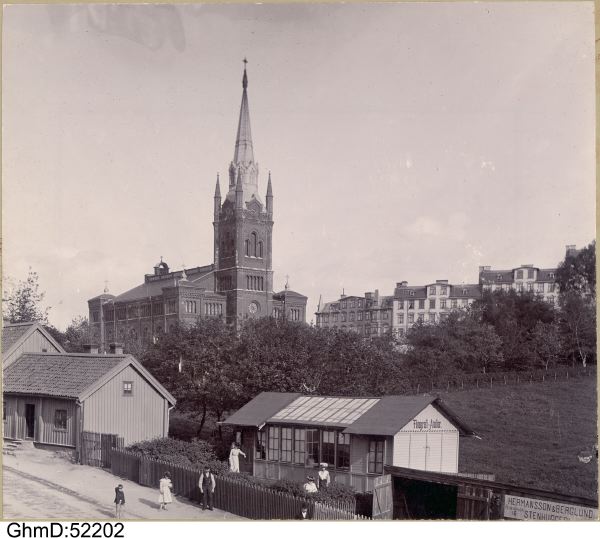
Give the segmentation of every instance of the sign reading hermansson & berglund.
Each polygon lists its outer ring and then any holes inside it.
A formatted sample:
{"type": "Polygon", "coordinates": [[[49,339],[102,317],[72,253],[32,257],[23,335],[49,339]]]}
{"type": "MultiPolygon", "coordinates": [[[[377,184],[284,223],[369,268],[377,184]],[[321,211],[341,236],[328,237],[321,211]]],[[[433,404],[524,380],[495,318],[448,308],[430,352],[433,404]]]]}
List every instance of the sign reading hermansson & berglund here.
{"type": "Polygon", "coordinates": [[[514,496],[510,495],[505,495],[504,510],[504,517],[513,519],[524,520],[569,520],[573,521],[586,520],[597,520],[598,514],[598,510],[594,508],[582,506],[514,496]]]}

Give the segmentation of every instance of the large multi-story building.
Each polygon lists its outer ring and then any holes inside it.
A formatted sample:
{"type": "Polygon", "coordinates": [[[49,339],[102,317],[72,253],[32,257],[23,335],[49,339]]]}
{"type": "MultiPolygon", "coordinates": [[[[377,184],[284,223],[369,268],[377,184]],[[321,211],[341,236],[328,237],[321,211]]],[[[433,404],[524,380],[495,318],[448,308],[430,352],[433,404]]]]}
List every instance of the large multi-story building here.
{"type": "Polygon", "coordinates": [[[146,274],[142,284],[117,296],[105,293],[88,301],[91,336],[91,341],[105,348],[111,342],[139,343],[155,338],[179,322],[193,323],[200,318],[219,318],[238,325],[247,319],[268,316],[305,322],[307,297],[288,288],[278,293],[273,293],[272,245],[274,201],[271,177],[269,173],[264,202],[258,191],[259,166],[254,159],[247,90],[248,80],[245,68],[242,83],[243,91],[233,159],[229,166],[227,193],[222,197],[218,175],[214,195],[214,260],[212,264],[173,272],[163,259],[155,266],[153,274],[146,274]]]}
{"type": "MultiPolygon", "coordinates": [[[[559,289],[556,279],[557,268],[542,269],[530,264],[511,269],[493,269],[489,266],[479,266],[479,284],[451,284],[446,280],[438,280],[434,283],[420,286],[411,286],[405,281],[396,284],[393,296],[380,296],[378,291],[366,293],[364,297],[341,295],[338,300],[322,304],[320,300],[316,314],[316,326],[353,330],[366,336],[392,333],[401,336],[417,322],[434,323],[445,319],[451,311],[467,307],[486,291],[509,290],[534,293],[552,305],[557,305],[559,289]]],[[[566,245],[566,256],[574,256],[578,251],[575,245],[566,245]]]]}

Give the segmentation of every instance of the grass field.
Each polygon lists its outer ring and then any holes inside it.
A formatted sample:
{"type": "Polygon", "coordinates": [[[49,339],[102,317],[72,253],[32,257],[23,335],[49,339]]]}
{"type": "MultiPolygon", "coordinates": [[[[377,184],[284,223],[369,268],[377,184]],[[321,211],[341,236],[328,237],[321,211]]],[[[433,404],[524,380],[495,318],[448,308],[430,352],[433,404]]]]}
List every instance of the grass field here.
{"type": "Polygon", "coordinates": [[[498,481],[597,499],[598,462],[596,458],[586,464],[578,461],[578,454],[583,450],[589,450],[597,441],[597,379],[593,376],[564,381],[507,386],[439,394],[454,412],[483,439],[461,438],[460,445],[459,472],[494,473],[498,481]]]}

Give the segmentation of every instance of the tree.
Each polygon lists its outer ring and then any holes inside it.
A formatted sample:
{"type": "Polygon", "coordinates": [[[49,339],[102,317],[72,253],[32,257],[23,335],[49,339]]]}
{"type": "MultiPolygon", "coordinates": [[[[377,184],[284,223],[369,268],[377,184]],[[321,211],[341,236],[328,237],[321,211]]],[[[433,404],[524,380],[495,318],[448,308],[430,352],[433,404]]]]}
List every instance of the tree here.
{"type": "Polygon", "coordinates": [[[498,368],[502,365],[503,361],[501,350],[502,342],[493,329],[489,324],[479,322],[471,312],[452,312],[446,319],[437,324],[417,324],[407,333],[407,342],[409,349],[407,356],[407,362],[409,367],[424,377],[431,379],[436,379],[459,372],[470,373],[480,372],[485,373],[498,368]]]}
{"type": "Polygon", "coordinates": [[[564,341],[566,354],[571,358],[573,365],[579,360],[585,368],[588,361],[594,357],[596,352],[596,307],[595,302],[575,291],[567,291],[560,294],[559,301],[560,305],[559,324],[564,341]]]}
{"type": "Polygon", "coordinates": [[[585,296],[590,296],[595,297],[596,277],[595,240],[588,245],[574,254],[567,251],[564,259],[559,265],[556,274],[556,279],[561,293],[573,291],[585,296]]]}
{"type": "Polygon", "coordinates": [[[548,370],[549,366],[554,366],[559,362],[562,352],[562,348],[563,342],[559,331],[559,327],[558,323],[546,323],[538,322],[531,334],[530,344],[532,353],[535,357],[535,362],[548,370]]]}
{"type": "Polygon", "coordinates": [[[44,292],[40,291],[38,274],[29,267],[27,278],[18,282],[3,298],[3,317],[11,323],[16,323],[38,321],[44,324],[48,324],[48,313],[51,307],[43,307],[42,304],[45,294],[44,292]]]}
{"type": "Polygon", "coordinates": [[[81,353],[85,351],[84,344],[89,343],[89,323],[87,317],[83,316],[79,316],[72,319],[72,320],[64,333],[64,341],[61,343],[66,351],[72,353],[81,353]]]}

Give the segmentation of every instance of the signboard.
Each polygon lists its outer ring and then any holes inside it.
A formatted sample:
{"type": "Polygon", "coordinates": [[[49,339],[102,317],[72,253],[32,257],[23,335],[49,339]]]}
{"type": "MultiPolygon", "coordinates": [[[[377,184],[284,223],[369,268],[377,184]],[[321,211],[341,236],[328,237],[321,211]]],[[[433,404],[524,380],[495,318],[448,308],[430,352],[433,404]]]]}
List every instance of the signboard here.
{"type": "Polygon", "coordinates": [[[504,506],[504,518],[523,520],[536,520],[540,521],[549,520],[567,520],[571,521],[590,520],[597,520],[598,516],[598,509],[584,506],[553,502],[545,500],[528,498],[509,495],[505,495],[504,506]]]}

